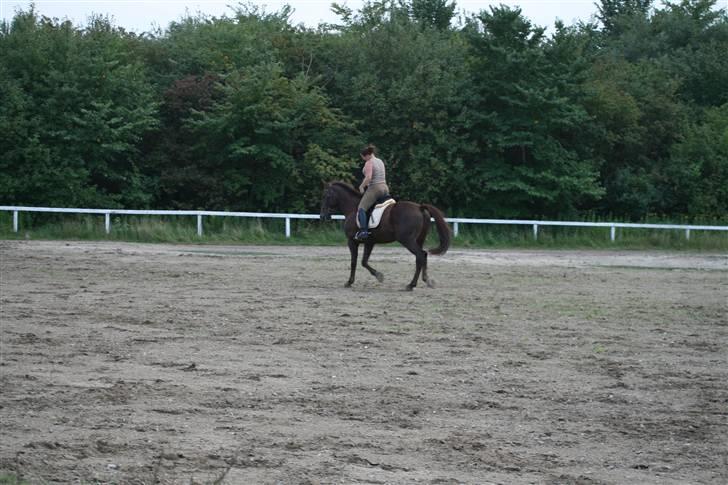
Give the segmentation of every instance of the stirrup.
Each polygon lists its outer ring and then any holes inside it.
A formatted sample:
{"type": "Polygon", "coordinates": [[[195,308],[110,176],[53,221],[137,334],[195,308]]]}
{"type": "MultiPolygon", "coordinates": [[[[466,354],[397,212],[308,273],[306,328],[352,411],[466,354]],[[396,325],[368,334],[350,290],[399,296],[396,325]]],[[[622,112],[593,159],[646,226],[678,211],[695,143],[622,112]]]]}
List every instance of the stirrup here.
{"type": "Polygon", "coordinates": [[[366,230],[360,230],[355,234],[354,239],[360,242],[366,241],[369,237],[370,233],[366,230]]]}

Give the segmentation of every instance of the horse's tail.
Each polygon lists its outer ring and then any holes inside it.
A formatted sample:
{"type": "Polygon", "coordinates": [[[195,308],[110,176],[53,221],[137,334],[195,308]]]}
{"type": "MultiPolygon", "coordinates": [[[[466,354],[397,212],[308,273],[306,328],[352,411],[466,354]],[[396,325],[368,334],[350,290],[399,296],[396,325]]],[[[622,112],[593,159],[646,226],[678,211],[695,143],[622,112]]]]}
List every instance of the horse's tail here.
{"type": "Polygon", "coordinates": [[[427,204],[421,204],[420,209],[430,214],[435,220],[440,243],[438,247],[429,250],[429,253],[433,255],[442,255],[446,253],[450,245],[451,237],[451,232],[449,226],[445,220],[442,212],[434,206],[427,204]]]}

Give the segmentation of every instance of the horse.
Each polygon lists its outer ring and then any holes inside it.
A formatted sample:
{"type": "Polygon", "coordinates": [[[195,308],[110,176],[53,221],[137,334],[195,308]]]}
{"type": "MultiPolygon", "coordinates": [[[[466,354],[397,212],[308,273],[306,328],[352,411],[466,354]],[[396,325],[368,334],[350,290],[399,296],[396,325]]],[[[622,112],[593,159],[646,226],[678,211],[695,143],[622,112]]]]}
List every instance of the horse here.
{"type": "MultiPolygon", "coordinates": [[[[451,239],[451,231],[440,210],[430,204],[420,204],[408,201],[398,201],[385,209],[378,227],[371,229],[369,238],[365,241],[362,264],[380,283],[384,281],[384,275],[369,265],[369,259],[375,244],[389,243],[397,241],[416,256],[416,267],[414,277],[405,289],[410,291],[416,287],[420,275],[429,288],[434,286],[427,273],[427,260],[428,252],[422,248],[430,228],[432,218],[434,218],[439,238],[439,246],[428,251],[432,255],[444,255],[448,249],[451,239]]],[[[354,283],[357,263],[359,242],[354,237],[357,231],[356,213],[361,196],[357,190],[348,183],[338,181],[328,183],[324,189],[321,205],[321,221],[329,220],[334,212],[345,214],[344,230],[351,255],[350,277],[344,287],[349,287],[354,283]]]]}

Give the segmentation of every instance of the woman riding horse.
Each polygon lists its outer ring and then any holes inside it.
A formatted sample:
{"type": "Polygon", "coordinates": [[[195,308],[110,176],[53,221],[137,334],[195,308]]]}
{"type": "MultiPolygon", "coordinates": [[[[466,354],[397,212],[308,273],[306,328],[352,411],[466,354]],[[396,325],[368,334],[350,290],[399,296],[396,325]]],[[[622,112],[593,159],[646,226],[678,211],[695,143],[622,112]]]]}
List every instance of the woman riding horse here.
{"type": "MultiPolygon", "coordinates": [[[[439,239],[439,246],[429,251],[431,255],[442,255],[448,250],[451,239],[450,229],[441,211],[432,205],[404,201],[400,201],[384,209],[377,229],[372,232],[364,243],[362,266],[380,281],[383,281],[383,275],[368,264],[374,244],[398,241],[416,256],[416,270],[412,280],[405,289],[411,290],[415,287],[421,273],[423,281],[429,286],[433,286],[427,272],[427,260],[428,252],[423,249],[423,245],[428,234],[432,218],[435,222],[439,239]]],[[[321,220],[329,220],[332,213],[341,213],[345,215],[344,229],[351,255],[351,269],[347,287],[351,286],[354,282],[360,241],[356,238],[357,230],[357,216],[361,207],[361,194],[352,186],[344,182],[332,182],[327,185],[324,191],[321,207],[321,220]]]]}
{"type": "Polygon", "coordinates": [[[367,240],[370,234],[368,228],[368,218],[367,214],[369,210],[377,201],[381,197],[389,195],[389,189],[386,183],[386,171],[385,166],[382,160],[376,157],[376,148],[370,144],[363,148],[360,154],[365,163],[363,170],[364,178],[359,188],[362,198],[358,205],[357,218],[360,230],[356,233],[355,238],[358,242],[363,242],[367,240]]]}

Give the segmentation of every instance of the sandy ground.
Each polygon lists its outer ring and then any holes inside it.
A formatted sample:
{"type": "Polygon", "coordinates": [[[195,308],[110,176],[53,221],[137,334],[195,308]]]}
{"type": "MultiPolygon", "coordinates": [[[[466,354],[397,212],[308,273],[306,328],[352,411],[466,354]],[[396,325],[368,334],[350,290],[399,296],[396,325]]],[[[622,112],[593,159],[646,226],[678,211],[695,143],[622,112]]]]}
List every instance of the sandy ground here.
{"type": "Polygon", "coordinates": [[[0,382],[0,475],[16,475],[32,483],[260,483],[523,484],[728,483],[728,256],[711,254],[621,252],[453,251],[442,257],[430,257],[430,273],[438,287],[402,291],[414,270],[414,258],[401,247],[376,248],[371,263],[387,277],[382,284],[360,268],[355,286],[345,290],[349,262],[346,248],[145,245],[121,243],[0,241],[1,341],[0,382]]]}

